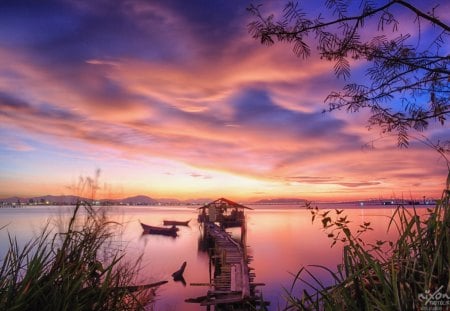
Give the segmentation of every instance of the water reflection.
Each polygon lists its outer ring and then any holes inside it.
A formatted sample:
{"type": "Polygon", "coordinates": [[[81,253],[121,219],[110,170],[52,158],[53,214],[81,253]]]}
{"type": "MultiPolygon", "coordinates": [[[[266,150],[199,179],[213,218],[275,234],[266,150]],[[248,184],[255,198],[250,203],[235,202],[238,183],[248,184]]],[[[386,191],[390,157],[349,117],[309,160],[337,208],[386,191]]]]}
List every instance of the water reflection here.
{"type": "MultiPolygon", "coordinates": [[[[112,207],[109,212],[111,219],[122,224],[122,228],[117,240],[122,249],[126,249],[125,258],[132,262],[142,255],[140,279],[139,283],[144,284],[165,280],[170,282],[158,289],[158,295],[154,310],[205,310],[205,307],[185,303],[186,299],[204,295],[208,287],[213,272],[207,246],[202,239],[203,231],[196,220],[197,210],[187,207],[112,207]],[[164,236],[143,235],[139,220],[146,223],[162,226],[164,219],[192,219],[189,227],[180,227],[177,239],[164,236]],[[183,275],[185,282],[173,280],[172,273],[178,270],[185,260],[187,265],[183,275]]],[[[320,223],[312,224],[309,212],[298,207],[289,209],[281,207],[269,209],[257,209],[247,212],[246,244],[251,246],[246,253],[253,258],[251,265],[256,271],[255,282],[267,284],[262,289],[265,299],[271,302],[270,310],[277,310],[278,305],[283,306],[284,288],[290,288],[293,278],[291,273],[295,274],[302,266],[321,265],[333,268],[341,261],[341,244],[330,248],[331,240],[322,232],[320,223]]],[[[2,259],[8,247],[8,233],[16,237],[19,244],[24,245],[27,241],[40,232],[44,225],[59,217],[69,217],[71,210],[64,207],[25,207],[20,209],[0,209],[0,227],[7,225],[0,233],[0,255],[2,259]]],[[[346,209],[345,212],[351,221],[350,228],[354,230],[365,221],[370,221],[374,230],[367,233],[364,239],[370,241],[395,239],[397,233],[392,230],[387,233],[386,228],[395,207],[366,209],[346,209]]],[[[319,269],[313,269],[316,276],[328,282],[326,273],[319,269]]],[[[235,227],[228,230],[237,239],[241,238],[235,227]]]]}

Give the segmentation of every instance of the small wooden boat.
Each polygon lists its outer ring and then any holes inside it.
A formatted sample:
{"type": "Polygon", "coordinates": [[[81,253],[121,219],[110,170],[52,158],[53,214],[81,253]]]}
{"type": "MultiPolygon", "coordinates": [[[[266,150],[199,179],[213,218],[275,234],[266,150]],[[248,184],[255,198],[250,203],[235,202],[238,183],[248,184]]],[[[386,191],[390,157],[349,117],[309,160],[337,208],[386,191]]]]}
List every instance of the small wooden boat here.
{"type": "Polygon", "coordinates": [[[170,225],[171,226],[189,226],[189,224],[190,220],[186,221],[180,221],[168,220],[164,220],[163,223],[166,226],[170,225]]]}
{"type": "Polygon", "coordinates": [[[176,226],[168,227],[161,227],[151,226],[146,224],[140,223],[144,231],[144,233],[151,234],[156,234],[170,236],[176,237],[177,235],[177,231],[179,230],[176,226]]]}

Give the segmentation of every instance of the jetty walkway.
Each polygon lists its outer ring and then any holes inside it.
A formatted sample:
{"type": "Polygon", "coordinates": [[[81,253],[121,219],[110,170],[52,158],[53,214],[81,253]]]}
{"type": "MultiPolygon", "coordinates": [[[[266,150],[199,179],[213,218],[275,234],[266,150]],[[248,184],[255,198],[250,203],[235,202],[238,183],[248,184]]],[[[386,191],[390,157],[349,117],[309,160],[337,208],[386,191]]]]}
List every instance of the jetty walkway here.
{"type": "Polygon", "coordinates": [[[265,284],[259,283],[253,283],[255,275],[252,271],[253,269],[248,266],[251,258],[246,253],[245,246],[235,240],[226,232],[215,223],[208,222],[204,222],[204,235],[210,244],[209,253],[211,260],[214,264],[214,276],[210,281],[210,289],[205,296],[189,299],[186,302],[191,302],[198,303],[202,306],[207,306],[207,311],[213,306],[215,310],[230,310],[237,311],[258,310],[258,306],[268,303],[261,301],[261,296],[256,294],[255,288],[265,284]]]}
{"type": "Polygon", "coordinates": [[[247,256],[242,247],[237,241],[233,240],[231,236],[214,223],[205,223],[206,234],[210,236],[215,244],[214,253],[220,267],[219,271],[216,271],[213,283],[215,291],[209,294],[218,294],[223,297],[226,293],[227,302],[239,302],[251,297],[250,282],[254,279],[250,276],[247,256]]]}
{"type": "Polygon", "coordinates": [[[207,306],[208,311],[212,305],[216,310],[258,310],[257,307],[262,305],[261,298],[255,290],[256,286],[265,285],[263,284],[253,283],[255,275],[252,269],[248,265],[252,257],[247,255],[246,237],[246,226],[244,213],[244,209],[251,209],[226,199],[221,198],[206,205],[200,208],[199,221],[203,226],[203,239],[206,244],[205,250],[207,250],[210,258],[210,280],[209,284],[210,288],[205,296],[186,300],[190,302],[200,303],[203,306],[207,306]],[[231,234],[225,230],[231,227],[241,227],[241,240],[240,242],[232,238],[231,234]],[[214,274],[211,273],[211,265],[214,265],[214,274]]]}

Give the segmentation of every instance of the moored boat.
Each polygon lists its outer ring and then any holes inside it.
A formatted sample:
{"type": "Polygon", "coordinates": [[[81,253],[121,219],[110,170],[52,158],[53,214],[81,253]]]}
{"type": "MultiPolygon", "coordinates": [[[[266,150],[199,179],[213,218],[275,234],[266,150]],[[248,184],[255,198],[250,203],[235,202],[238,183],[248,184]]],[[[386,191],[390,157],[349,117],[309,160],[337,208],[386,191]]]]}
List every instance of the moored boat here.
{"type": "Polygon", "coordinates": [[[140,223],[143,229],[144,233],[151,234],[156,234],[170,236],[176,237],[177,235],[177,231],[179,230],[176,226],[168,227],[161,227],[151,226],[146,224],[140,223]]]}
{"type": "Polygon", "coordinates": [[[171,226],[189,226],[189,224],[190,220],[186,221],[182,221],[168,220],[164,220],[163,223],[166,226],[170,225],[171,226]]]}

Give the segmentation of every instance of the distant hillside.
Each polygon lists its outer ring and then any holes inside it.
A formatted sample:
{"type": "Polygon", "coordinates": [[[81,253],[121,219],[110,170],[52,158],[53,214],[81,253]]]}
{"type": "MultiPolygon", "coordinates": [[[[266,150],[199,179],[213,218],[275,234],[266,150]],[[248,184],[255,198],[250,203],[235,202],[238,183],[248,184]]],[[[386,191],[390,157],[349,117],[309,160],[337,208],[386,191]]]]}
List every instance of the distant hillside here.
{"type": "Polygon", "coordinates": [[[135,196],[122,199],[114,200],[106,200],[110,202],[112,201],[118,203],[134,205],[153,205],[158,203],[158,201],[150,197],[143,195],[139,195],[135,196]]]}
{"type": "Polygon", "coordinates": [[[183,202],[177,199],[169,198],[160,198],[156,199],[159,203],[164,204],[182,204],[183,202]]]}

